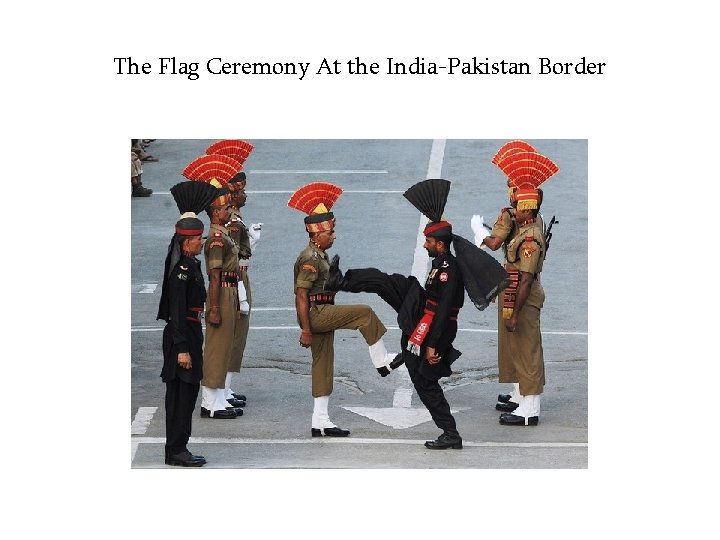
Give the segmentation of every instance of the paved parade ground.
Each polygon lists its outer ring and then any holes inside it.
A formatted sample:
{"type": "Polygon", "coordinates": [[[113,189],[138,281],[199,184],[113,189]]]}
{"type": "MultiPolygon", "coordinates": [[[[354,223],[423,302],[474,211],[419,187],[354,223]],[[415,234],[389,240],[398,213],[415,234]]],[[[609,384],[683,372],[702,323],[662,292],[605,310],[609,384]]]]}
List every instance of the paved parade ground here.
{"type": "MultiPolygon", "coordinates": [[[[427,220],[401,195],[408,187],[426,178],[445,178],[452,182],[445,213],[454,233],[472,240],[470,218],[479,213],[490,226],[507,200],[506,177],[490,160],[505,140],[248,140],[256,147],[245,164],[248,200],[241,212],[246,223],[263,222],[261,239],[252,256],[249,272],[253,302],[247,346],[241,372],[233,375],[233,389],[249,398],[242,417],[230,420],[200,419],[198,398],[189,449],[207,458],[206,468],[509,469],[588,468],[588,145],[586,140],[526,140],[558,164],[560,171],[542,186],[545,195],[541,212],[547,222],[554,214],[558,220],[541,277],[547,300],[540,316],[547,377],[538,427],[501,426],[495,397],[511,387],[497,382],[496,304],[480,312],[467,299],[459,317],[459,332],[454,346],[464,354],[452,367],[453,375],[441,381],[463,439],[463,450],[429,451],[422,443],[441,434],[414,392],[405,367],[382,379],[371,364],[366,345],[358,331],[337,330],[335,340],[335,387],[330,399],[330,419],[352,433],[347,439],[311,438],[310,351],[299,346],[293,294],[293,263],[308,239],[301,213],[286,206],[289,196],[300,186],[319,179],[340,185],[345,191],[332,209],[337,218],[337,239],[328,254],[340,254],[340,269],[368,267],[424,278],[430,261],[424,250],[416,251],[420,227],[427,220]]],[[[161,381],[163,321],[156,320],[165,254],[179,214],[169,189],[183,180],[182,169],[216,140],[157,140],[147,150],[160,161],[143,163],[142,185],[155,190],[151,197],[131,199],[131,467],[136,468],[170,468],[163,463],[165,386],[161,381]]],[[[375,295],[338,293],[337,304],[369,303],[389,329],[385,341],[390,351],[398,350],[400,337],[394,311],[375,295]]],[[[502,250],[493,255],[502,262],[502,250]]],[[[208,225],[207,214],[199,217],[208,225]]]]}

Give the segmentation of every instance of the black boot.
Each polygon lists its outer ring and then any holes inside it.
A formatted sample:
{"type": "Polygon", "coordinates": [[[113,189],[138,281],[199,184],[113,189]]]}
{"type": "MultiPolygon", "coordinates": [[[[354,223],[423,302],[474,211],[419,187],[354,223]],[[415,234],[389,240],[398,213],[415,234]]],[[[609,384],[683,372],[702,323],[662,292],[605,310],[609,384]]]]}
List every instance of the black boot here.
{"type": "Polygon", "coordinates": [[[336,291],[341,290],[344,283],[344,278],[343,274],[339,268],[339,256],[335,254],[331,260],[329,271],[329,276],[325,284],[324,289],[330,291],[336,291]]]}
{"type": "Polygon", "coordinates": [[[132,197],[149,197],[152,193],[152,189],[146,188],[140,183],[132,186],[132,197]]]}
{"type": "Polygon", "coordinates": [[[425,447],[432,449],[445,449],[449,448],[456,449],[462,449],[462,440],[457,432],[453,433],[446,431],[435,440],[425,442],[425,447]]]}

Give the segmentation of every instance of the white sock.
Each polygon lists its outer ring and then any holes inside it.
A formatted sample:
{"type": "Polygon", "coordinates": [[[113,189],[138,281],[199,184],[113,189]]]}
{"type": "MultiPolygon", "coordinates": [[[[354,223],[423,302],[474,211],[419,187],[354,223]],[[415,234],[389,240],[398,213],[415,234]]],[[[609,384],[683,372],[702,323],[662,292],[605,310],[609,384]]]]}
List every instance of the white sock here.
{"type": "Polygon", "coordinates": [[[518,408],[513,411],[512,414],[527,418],[540,415],[540,395],[527,395],[521,397],[518,408]]]}
{"type": "Polygon", "coordinates": [[[312,418],[312,428],[319,429],[334,427],[337,427],[330,421],[328,412],[329,396],[314,397],[314,408],[312,418]]]}
{"type": "Polygon", "coordinates": [[[370,357],[374,367],[377,368],[389,366],[390,362],[396,357],[396,353],[388,353],[382,338],[376,343],[369,346],[370,357]]]}

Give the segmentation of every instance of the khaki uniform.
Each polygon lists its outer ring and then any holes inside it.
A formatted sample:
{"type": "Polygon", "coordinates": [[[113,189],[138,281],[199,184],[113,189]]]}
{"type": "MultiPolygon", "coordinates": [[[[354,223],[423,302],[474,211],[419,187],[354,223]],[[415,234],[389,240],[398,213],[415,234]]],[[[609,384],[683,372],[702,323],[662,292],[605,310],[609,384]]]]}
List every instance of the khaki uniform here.
{"type": "MultiPolygon", "coordinates": [[[[204,356],[203,378],[202,385],[208,388],[224,388],[226,376],[230,364],[235,336],[238,307],[237,281],[238,277],[238,247],[230,237],[226,228],[216,224],[211,224],[204,250],[205,259],[208,276],[211,269],[221,269],[221,284],[218,303],[222,324],[218,327],[207,323],[204,356]]],[[[209,315],[210,303],[209,297],[206,306],[206,322],[209,315]]]]}
{"type": "Polygon", "coordinates": [[[309,317],[313,335],[311,347],[312,357],[312,397],[330,396],[333,389],[334,355],[334,331],[338,329],[359,330],[368,345],[372,345],[378,342],[386,332],[386,328],[371,308],[366,305],[335,305],[328,302],[334,302],[335,292],[325,291],[324,286],[329,274],[329,260],[327,255],[311,243],[299,254],[294,267],[294,287],[307,289],[311,300],[309,317]]]}
{"type": "Polygon", "coordinates": [[[515,333],[505,330],[505,321],[502,317],[502,311],[505,303],[504,294],[499,294],[498,361],[500,382],[519,382],[521,395],[540,395],[543,391],[545,381],[544,364],[540,323],[540,313],[545,297],[540,278],[546,248],[541,223],[539,219],[533,223],[518,228],[517,233],[507,244],[505,267],[509,272],[514,271],[527,272],[535,275],[529,294],[520,312],[515,333]]]}
{"type": "MultiPolygon", "coordinates": [[[[245,315],[237,311],[235,318],[235,330],[232,355],[229,366],[228,371],[236,373],[240,371],[244,355],[249,327],[250,313],[245,315]]],[[[228,227],[229,235],[236,244],[238,248],[238,256],[241,261],[249,258],[251,254],[250,245],[250,240],[246,228],[240,220],[235,227],[228,227]]],[[[252,310],[252,302],[249,278],[247,268],[240,262],[238,273],[239,280],[243,282],[246,292],[247,300],[250,305],[250,310],[252,310]]],[[[236,219],[241,220],[240,214],[233,212],[231,219],[236,219]]]]}

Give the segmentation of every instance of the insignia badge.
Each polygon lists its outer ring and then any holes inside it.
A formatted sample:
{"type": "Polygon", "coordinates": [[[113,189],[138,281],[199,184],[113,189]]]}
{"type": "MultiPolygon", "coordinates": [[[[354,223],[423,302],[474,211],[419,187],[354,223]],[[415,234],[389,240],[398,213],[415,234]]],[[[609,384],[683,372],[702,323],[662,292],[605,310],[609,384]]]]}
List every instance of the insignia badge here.
{"type": "Polygon", "coordinates": [[[446,282],[448,279],[448,274],[445,272],[444,272],[440,274],[439,279],[442,282],[446,282]]]}
{"type": "Polygon", "coordinates": [[[209,248],[218,247],[223,247],[223,243],[220,241],[214,241],[210,243],[209,248]]]}
{"type": "Polygon", "coordinates": [[[429,274],[428,279],[433,279],[437,273],[438,270],[436,269],[432,269],[429,274]]]}
{"type": "Polygon", "coordinates": [[[523,245],[523,249],[522,253],[523,257],[528,258],[532,256],[532,255],[536,250],[536,248],[531,244],[526,243],[523,245]]]}
{"type": "Polygon", "coordinates": [[[212,235],[215,237],[222,237],[222,233],[220,232],[216,232],[212,235]]]}
{"type": "Polygon", "coordinates": [[[188,267],[187,267],[180,265],[180,269],[183,270],[188,270],[188,267]]]}
{"type": "Polygon", "coordinates": [[[442,268],[448,268],[449,266],[448,262],[447,261],[443,261],[443,263],[441,265],[442,268]]]}
{"type": "Polygon", "coordinates": [[[182,273],[180,273],[176,276],[180,279],[183,280],[187,280],[187,275],[182,273]]]}
{"type": "Polygon", "coordinates": [[[317,269],[313,266],[309,264],[303,264],[301,268],[301,270],[303,270],[308,271],[313,273],[317,273],[317,269]]]}

